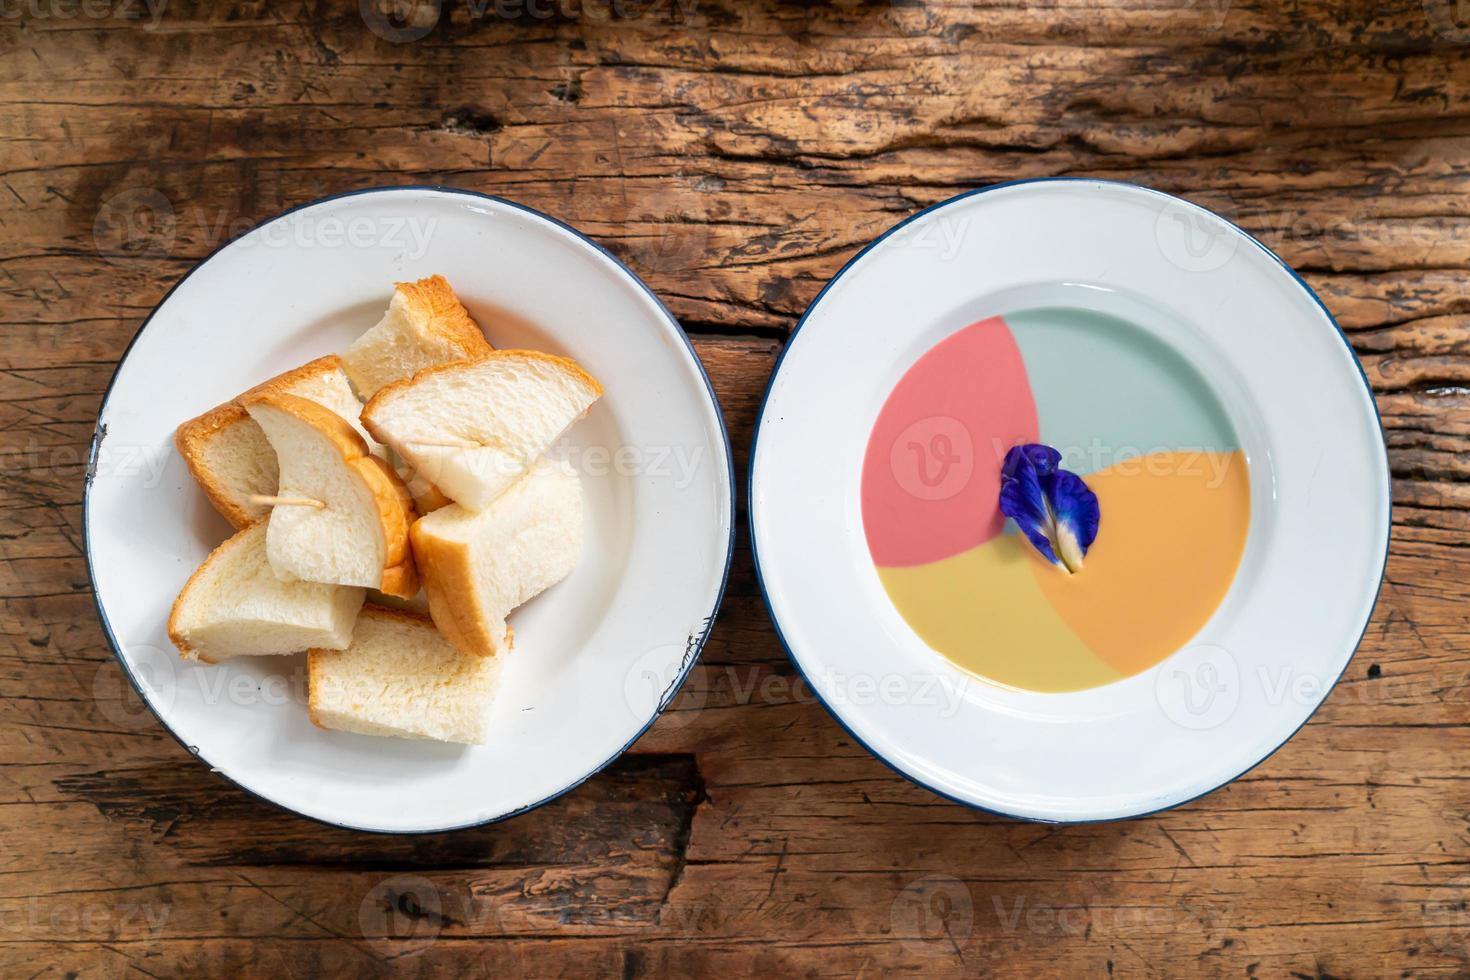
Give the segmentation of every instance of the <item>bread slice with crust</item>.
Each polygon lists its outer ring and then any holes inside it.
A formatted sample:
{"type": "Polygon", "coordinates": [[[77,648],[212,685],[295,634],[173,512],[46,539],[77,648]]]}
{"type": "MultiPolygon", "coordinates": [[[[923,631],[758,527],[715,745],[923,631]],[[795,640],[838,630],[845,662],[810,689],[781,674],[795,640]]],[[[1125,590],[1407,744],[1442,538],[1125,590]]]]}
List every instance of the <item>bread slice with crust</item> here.
{"type": "Polygon", "coordinates": [[[242,655],[286,655],[309,649],[342,649],[348,646],[365,592],[360,588],[308,582],[285,582],[275,575],[266,556],[266,524],[261,522],[241,530],[216,548],[192,575],[173,604],[167,627],[170,638],[184,658],[214,663],[242,655]]]}
{"type": "Polygon", "coordinates": [[[366,405],[361,416],[364,426],[452,500],[471,510],[481,510],[514,483],[602,395],[602,386],[573,360],[536,351],[497,350],[478,358],[433,367],[381,389],[366,405]]]}
{"type": "Polygon", "coordinates": [[[485,509],[474,513],[455,503],[419,519],[412,528],[413,545],[423,578],[433,621],[445,638],[463,653],[485,658],[500,654],[511,648],[511,635],[505,619],[512,610],[569,575],[579,560],[583,537],[583,501],[580,480],[570,464],[543,459],[485,509]]]}
{"type": "Polygon", "coordinates": [[[275,504],[268,519],[267,552],[272,567],[284,578],[374,588],[393,595],[412,597],[420,587],[408,540],[408,529],[417,517],[408,491],[386,463],[368,453],[367,443],[344,420],[315,403],[293,395],[260,392],[242,399],[245,408],[263,429],[277,456],[280,473],[278,492],[281,497],[320,502],[323,506],[275,504]]]}
{"type": "Polygon", "coordinates": [[[429,619],[412,613],[368,605],[363,607],[349,646],[344,650],[313,649],[308,656],[308,704],[311,721],[318,727],[368,735],[437,740],[469,744],[483,744],[488,730],[490,709],[500,684],[501,660],[464,656],[443,640],[429,619]]]}
{"type": "Polygon", "coordinates": [[[492,349],[480,328],[469,315],[443,276],[435,275],[414,282],[397,283],[389,307],[378,323],[354,342],[343,355],[346,371],[358,393],[366,400],[384,386],[431,366],[487,353],[492,349]]]}
{"type": "MultiPolygon", "coordinates": [[[[268,516],[268,507],[250,501],[251,496],[276,494],[278,474],[276,456],[262,430],[251,418],[236,398],[180,425],[175,431],[175,444],[190,471],[216,509],[238,530],[268,516]]],[[[354,393],[340,357],[329,355],[278,375],[247,391],[241,398],[257,393],[278,392],[297,395],[329,408],[351,424],[376,453],[384,452],[360,425],[359,417],[362,405],[354,393]]]]}

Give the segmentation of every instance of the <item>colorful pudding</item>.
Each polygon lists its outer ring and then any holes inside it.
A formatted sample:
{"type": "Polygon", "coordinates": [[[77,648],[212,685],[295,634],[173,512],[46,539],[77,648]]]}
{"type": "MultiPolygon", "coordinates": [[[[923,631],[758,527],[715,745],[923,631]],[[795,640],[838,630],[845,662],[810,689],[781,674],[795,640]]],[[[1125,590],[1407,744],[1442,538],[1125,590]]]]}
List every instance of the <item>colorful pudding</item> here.
{"type": "Polygon", "coordinates": [[[1041,692],[1073,691],[1099,686],[1144,671],[1187,644],[1213,614],[1230,587],[1243,552],[1250,520],[1249,470],[1230,421],[1205,381],[1187,361],[1147,332],[1119,319],[1078,308],[1029,310],[979,321],[947,337],[919,358],[894,387],[870,434],[862,475],[862,513],[868,547],[885,590],[902,618],[930,647],[969,672],[1005,686],[1041,692]],[[999,510],[1000,463],[1012,445],[1040,442],[1062,451],[1062,466],[1081,475],[1098,499],[1101,516],[1097,537],[1076,575],[1045,561],[999,510]]]}

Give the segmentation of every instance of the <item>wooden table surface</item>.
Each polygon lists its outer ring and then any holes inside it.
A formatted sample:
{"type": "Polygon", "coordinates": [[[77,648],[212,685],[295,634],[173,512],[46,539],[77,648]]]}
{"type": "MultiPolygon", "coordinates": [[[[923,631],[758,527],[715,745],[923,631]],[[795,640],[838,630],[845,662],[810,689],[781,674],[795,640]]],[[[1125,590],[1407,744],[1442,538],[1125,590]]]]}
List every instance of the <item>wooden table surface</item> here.
{"type": "Polygon", "coordinates": [[[1470,974],[1470,484],[1470,10],[1455,0],[1164,0],[805,3],[751,0],[450,0],[386,18],[374,1],[209,5],[170,0],[12,0],[0,4],[0,507],[0,623],[0,975],[7,977],[616,974],[997,974],[1019,976],[1434,976],[1470,974]],[[131,695],[98,628],[80,543],[84,454],[113,364],[156,301],[202,256],[256,222],[321,194],[391,183],[437,183],[506,195],[571,222],[627,260],[683,321],[715,382],[742,473],[759,397],[784,338],[821,285],[864,243],[919,207],[996,180],[1064,174],[1127,179],[1183,195],[1235,219],[1294,265],[1338,317],[1371,379],[1387,433],[1395,496],[1392,553],[1375,618],[1343,681],[1297,738],[1244,779],[1173,812],[1122,823],[1056,829],[973,813],[904,781],[854,743],[797,682],[758,598],[743,515],[728,593],[705,653],[675,707],[625,757],[567,797],[506,824],[433,837],[368,836],[332,830],[255,801],[194,761],[131,695]]]}

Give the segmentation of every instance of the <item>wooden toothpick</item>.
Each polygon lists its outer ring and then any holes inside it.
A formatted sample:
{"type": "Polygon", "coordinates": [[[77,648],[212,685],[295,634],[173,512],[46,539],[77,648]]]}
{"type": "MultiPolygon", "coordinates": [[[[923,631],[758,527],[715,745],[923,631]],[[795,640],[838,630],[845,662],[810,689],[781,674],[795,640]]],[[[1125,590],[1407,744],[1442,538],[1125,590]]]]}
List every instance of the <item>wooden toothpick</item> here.
{"type": "Polygon", "coordinates": [[[327,505],[322,501],[311,498],[299,497],[284,497],[271,495],[253,494],[248,498],[252,504],[271,506],[307,506],[322,510],[327,505]]]}
{"type": "Polygon", "coordinates": [[[478,450],[483,446],[477,442],[471,442],[467,439],[409,439],[409,445],[441,445],[452,450],[478,450]]]}

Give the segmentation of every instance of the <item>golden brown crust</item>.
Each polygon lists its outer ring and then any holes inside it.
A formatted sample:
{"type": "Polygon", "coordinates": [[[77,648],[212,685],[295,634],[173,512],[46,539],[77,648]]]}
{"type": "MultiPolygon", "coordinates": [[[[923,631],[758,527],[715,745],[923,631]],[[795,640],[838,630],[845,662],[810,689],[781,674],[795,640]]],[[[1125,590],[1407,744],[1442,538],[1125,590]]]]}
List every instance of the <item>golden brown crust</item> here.
{"type": "Polygon", "coordinates": [[[409,540],[410,528],[418,518],[413,499],[407,488],[387,464],[378,457],[367,455],[350,461],[349,465],[357,469],[377,501],[383,520],[387,545],[384,571],[379,591],[402,598],[412,598],[420,590],[420,583],[409,540]]]}
{"type": "Polygon", "coordinates": [[[434,365],[419,371],[410,377],[393,382],[378,390],[366,403],[361,414],[361,423],[377,441],[386,442],[385,433],[375,424],[374,413],[383,407],[382,403],[418,382],[436,373],[463,369],[495,358],[534,360],[555,364],[565,369],[591,388],[599,398],[605,391],[599,382],[572,359],[539,351],[508,349],[504,350],[493,350],[481,356],[434,365]]]}
{"type": "Polygon", "coordinates": [[[339,654],[344,651],[331,651],[318,648],[312,648],[307,651],[307,708],[309,720],[315,727],[323,729],[328,728],[320,720],[318,715],[317,692],[319,684],[319,674],[322,657],[332,654],[339,654]]]}
{"type": "Polygon", "coordinates": [[[385,567],[379,588],[380,592],[399,598],[410,599],[417,595],[421,588],[421,581],[417,565],[412,558],[407,558],[401,562],[392,566],[385,567]]]}
{"type": "Polygon", "coordinates": [[[414,509],[421,517],[453,503],[437,486],[427,480],[420,480],[414,481],[422,486],[416,494],[411,486],[410,491],[413,497],[414,509]]]}
{"type": "Polygon", "coordinates": [[[345,420],[329,409],[301,396],[273,391],[269,392],[249,392],[239,398],[241,406],[268,405],[291,414],[315,428],[330,440],[341,453],[345,461],[349,462],[369,456],[369,446],[359,433],[345,420]]]}
{"type": "Polygon", "coordinates": [[[462,304],[446,279],[437,274],[416,281],[395,283],[396,289],[404,295],[407,302],[426,314],[428,318],[427,328],[461,351],[465,357],[474,357],[493,349],[476,323],[462,304]]]}
{"type": "Polygon", "coordinates": [[[397,453],[385,446],[391,459],[390,465],[408,490],[413,502],[414,509],[419,516],[424,516],[453,502],[433,483],[419,474],[397,453]]]}
{"type": "Polygon", "coordinates": [[[508,650],[512,644],[509,627],[498,645],[493,638],[493,632],[481,612],[475,587],[469,546],[463,543],[448,541],[426,532],[420,519],[411,530],[413,549],[420,569],[433,623],[446,640],[462,653],[479,657],[496,656],[497,647],[508,650]]]}
{"type": "Polygon", "coordinates": [[[223,430],[232,425],[254,425],[242,408],[232,402],[224,404],[182,424],[176,429],[174,442],[188,469],[215,509],[237,529],[242,529],[258,518],[239,505],[222,483],[217,480],[204,461],[205,446],[223,430]]]}
{"type": "Polygon", "coordinates": [[[179,651],[182,659],[196,659],[206,663],[216,663],[206,657],[201,655],[197,649],[188,644],[178,626],[178,619],[186,596],[206,569],[229,548],[236,543],[243,534],[250,530],[253,525],[248,525],[214,548],[201,564],[191,575],[172,604],[166,628],[170,640],[179,651]]]}
{"type": "Polygon", "coordinates": [[[313,376],[342,369],[342,363],[338,355],[327,355],[285,372],[255,386],[236,398],[179,425],[175,432],[175,445],[191,473],[217,511],[237,529],[243,529],[261,518],[240,506],[206,466],[204,459],[205,446],[223,430],[235,424],[254,425],[243,407],[242,400],[249,396],[283,390],[313,376]]]}
{"type": "Polygon", "coordinates": [[[404,623],[434,628],[434,624],[431,618],[417,612],[371,603],[365,603],[360,610],[360,615],[366,615],[370,618],[387,619],[394,619],[404,623]]]}
{"type": "Polygon", "coordinates": [[[454,502],[435,485],[430,482],[424,491],[415,497],[415,509],[421,516],[435,511],[454,502]]]}
{"type": "Polygon", "coordinates": [[[249,389],[235,400],[239,404],[245,397],[278,392],[285,393],[285,389],[309,377],[343,370],[343,363],[337,354],[329,354],[313,360],[297,368],[284,372],[249,389]]]}
{"type": "Polygon", "coordinates": [[[246,393],[240,400],[243,406],[264,404],[292,414],[324,435],[341,454],[348,468],[358,475],[374,498],[385,543],[384,569],[379,591],[409,599],[419,591],[418,575],[408,540],[410,528],[418,516],[414,510],[412,497],[402,482],[386,463],[370,454],[368,445],[356,429],[334,412],[308,399],[276,391],[246,393]]]}

